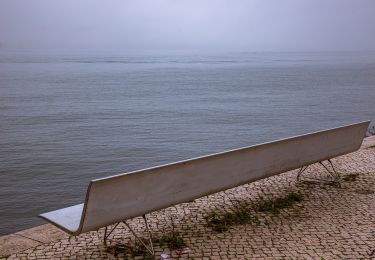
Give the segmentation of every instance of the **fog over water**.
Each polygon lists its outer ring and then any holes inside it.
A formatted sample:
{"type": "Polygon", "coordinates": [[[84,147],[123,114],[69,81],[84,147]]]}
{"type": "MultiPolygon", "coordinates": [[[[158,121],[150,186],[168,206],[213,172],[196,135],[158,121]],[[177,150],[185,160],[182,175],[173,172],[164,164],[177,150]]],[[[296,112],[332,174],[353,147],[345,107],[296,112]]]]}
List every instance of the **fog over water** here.
{"type": "Polygon", "coordinates": [[[239,0],[235,1],[225,0],[138,0],[130,1],[110,0],[106,1],[92,0],[77,1],[73,0],[58,1],[44,0],[23,1],[19,0],[1,0],[0,5],[0,41],[4,47],[15,48],[60,49],[163,49],[214,49],[258,51],[365,50],[375,49],[375,1],[369,0],[268,0],[239,0]]]}
{"type": "Polygon", "coordinates": [[[375,52],[371,50],[375,44],[375,1],[305,1],[301,0],[269,1],[171,1],[101,1],[1,0],[0,5],[0,178],[0,235],[45,223],[35,217],[40,213],[83,202],[87,185],[91,179],[221,151],[365,120],[375,120],[375,52]]]}

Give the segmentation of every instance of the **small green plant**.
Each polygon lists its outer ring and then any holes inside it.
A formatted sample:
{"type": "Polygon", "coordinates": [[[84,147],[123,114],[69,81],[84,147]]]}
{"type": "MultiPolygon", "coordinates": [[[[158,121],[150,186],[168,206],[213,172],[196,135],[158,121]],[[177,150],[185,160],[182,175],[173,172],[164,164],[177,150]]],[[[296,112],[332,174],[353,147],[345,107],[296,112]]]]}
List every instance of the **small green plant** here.
{"type": "Polygon", "coordinates": [[[288,207],[292,205],[296,202],[298,202],[302,201],[302,195],[299,193],[293,192],[291,193],[290,193],[284,197],[273,199],[275,200],[265,201],[258,205],[258,210],[262,212],[266,212],[279,213],[281,209],[288,207]]]}
{"type": "Polygon", "coordinates": [[[161,245],[167,245],[169,249],[178,249],[183,248],[187,246],[185,242],[181,236],[179,235],[180,234],[175,232],[173,233],[164,234],[161,238],[155,241],[161,245]]]}
{"type": "Polygon", "coordinates": [[[217,231],[218,232],[224,232],[228,230],[230,226],[248,224],[251,220],[251,216],[249,210],[245,208],[237,208],[232,212],[225,212],[224,214],[220,214],[217,212],[210,212],[205,218],[209,226],[213,228],[213,230],[217,231]]]}
{"type": "Polygon", "coordinates": [[[153,259],[153,256],[151,256],[144,246],[140,244],[136,243],[134,245],[118,244],[106,247],[106,252],[112,255],[117,258],[119,255],[124,254],[123,259],[129,259],[129,255],[133,257],[138,256],[142,256],[144,260],[145,259],[153,259]]]}
{"type": "Polygon", "coordinates": [[[169,249],[178,249],[183,248],[187,246],[184,240],[180,234],[180,233],[176,231],[175,225],[174,223],[174,219],[171,215],[170,217],[171,223],[171,232],[164,234],[163,234],[161,238],[157,239],[155,239],[154,243],[158,243],[161,245],[167,245],[169,249]]]}
{"type": "MultiPolygon", "coordinates": [[[[154,259],[154,258],[149,252],[143,245],[139,243],[135,243],[133,248],[132,246],[130,249],[130,254],[133,258],[137,256],[142,256],[144,260],[145,259],[154,259]]],[[[145,243],[147,243],[147,241],[145,240],[142,241],[145,243]]]]}
{"type": "Polygon", "coordinates": [[[342,179],[345,181],[352,182],[357,180],[357,177],[360,175],[357,173],[353,173],[351,174],[345,175],[342,179]]]}
{"type": "Polygon", "coordinates": [[[131,250],[132,249],[128,246],[124,244],[114,244],[116,245],[107,246],[106,248],[106,252],[115,256],[116,257],[120,254],[125,253],[125,254],[130,252],[131,250]]]}

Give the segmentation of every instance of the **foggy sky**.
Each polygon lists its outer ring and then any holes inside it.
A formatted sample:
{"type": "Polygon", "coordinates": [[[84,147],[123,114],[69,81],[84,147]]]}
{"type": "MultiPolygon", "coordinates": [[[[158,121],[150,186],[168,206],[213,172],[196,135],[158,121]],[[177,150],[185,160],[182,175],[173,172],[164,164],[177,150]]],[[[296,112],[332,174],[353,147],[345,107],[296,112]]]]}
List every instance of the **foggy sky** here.
{"type": "Polygon", "coordinates": [[[274,50],[375,50],[375,0],[198,0],[59,0],[0,0],[0,48],[69,49],[216,49],[261,51],[274,50]]]}

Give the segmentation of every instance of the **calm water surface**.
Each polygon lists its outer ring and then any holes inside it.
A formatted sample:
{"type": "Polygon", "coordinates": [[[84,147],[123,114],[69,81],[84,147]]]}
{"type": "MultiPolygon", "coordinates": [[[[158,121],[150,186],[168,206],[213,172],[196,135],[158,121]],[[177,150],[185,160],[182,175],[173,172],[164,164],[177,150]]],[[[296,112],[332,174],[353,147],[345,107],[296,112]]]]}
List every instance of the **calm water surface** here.
{"type": "Polygon", "coordinates": [[[375,53],[179,53],[175,52],[127,54],[111,53],[33,53],[25,51],[2,51],[0,57],[0,235],[9,233],[44,223],[36,217],[39,213],[83,202],[88,180],[146,167],[281,138],[368,119],[375,119],[375,53]]]}

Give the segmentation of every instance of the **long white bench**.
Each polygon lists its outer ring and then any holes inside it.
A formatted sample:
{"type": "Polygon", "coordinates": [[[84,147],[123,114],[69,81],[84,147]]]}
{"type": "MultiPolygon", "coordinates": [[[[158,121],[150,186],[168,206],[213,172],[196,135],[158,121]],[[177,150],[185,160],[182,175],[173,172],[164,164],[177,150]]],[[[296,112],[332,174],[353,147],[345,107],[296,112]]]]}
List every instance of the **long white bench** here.
{"type": "Polygon", "coordinates": [[[160,166],[103,178],[91,181],[88,186],[84,203],[39,215],[44,219],[72,235],[77,235],[136,217],[177,204],[188,202],[201,197],[285,172],[329,159],[355,151],[360,147],[370,122],[359,123],[271,142],[210,155],[160,166]]]}

